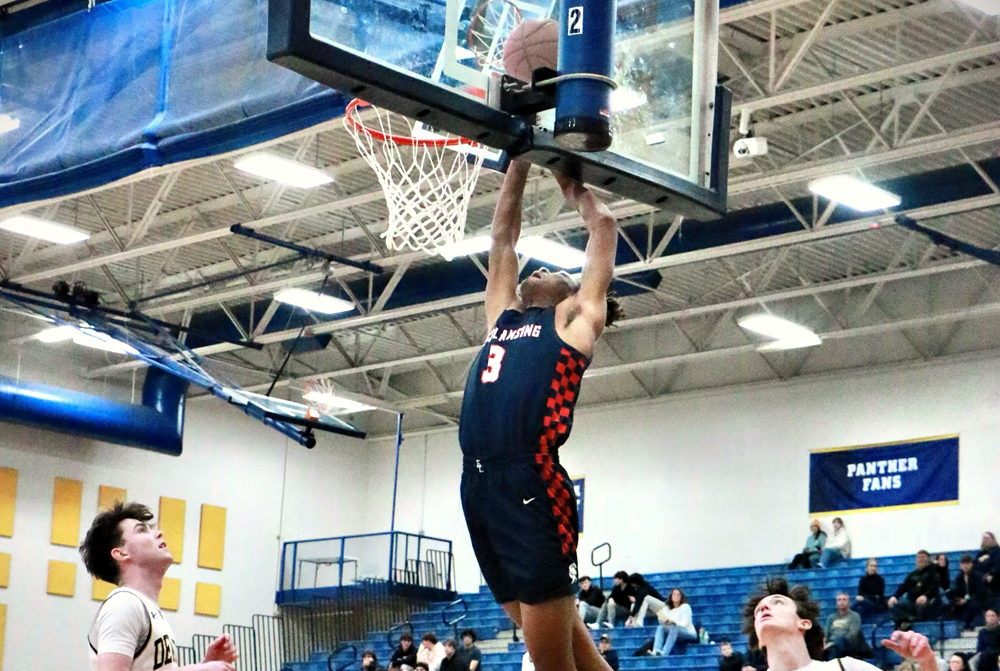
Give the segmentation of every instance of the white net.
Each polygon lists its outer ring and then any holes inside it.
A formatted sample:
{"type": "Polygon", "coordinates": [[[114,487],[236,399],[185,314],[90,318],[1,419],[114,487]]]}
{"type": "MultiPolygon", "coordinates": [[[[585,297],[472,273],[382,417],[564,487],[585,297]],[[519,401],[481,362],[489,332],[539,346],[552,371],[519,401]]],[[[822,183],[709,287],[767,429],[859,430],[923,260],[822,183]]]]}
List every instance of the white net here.
{"type": "Polygon", "coordinates": [[[315,412],[334,419],[339,415],[371,409],[371,406],[344,397],[329,378],[321,378],[309,382],[302,399],[315,412]]]}
{"type": "Polygon", "coordinates": [[[359,151],[375,172],[385,194],[389,213],[387,229],[382,235],[391,251],[407,248],[434,253],[438,247],[462,241],[468,209],[485,156],[485,147],[459,138],[448,138],[426,131],[405,117],[372,106],[363,125],[358,119],[353,102],[345,118],[345,126],[354,137],[359,151]]]}
{"type": "Polygon", "coordinates": [[[524,19],[521,11],[511,0],[481,0],[471,16],[467,36],[468,48],[476,54],[479,65],[500,73],[504,73],[503,56],[503,47],[508,35],[524,19]]]}

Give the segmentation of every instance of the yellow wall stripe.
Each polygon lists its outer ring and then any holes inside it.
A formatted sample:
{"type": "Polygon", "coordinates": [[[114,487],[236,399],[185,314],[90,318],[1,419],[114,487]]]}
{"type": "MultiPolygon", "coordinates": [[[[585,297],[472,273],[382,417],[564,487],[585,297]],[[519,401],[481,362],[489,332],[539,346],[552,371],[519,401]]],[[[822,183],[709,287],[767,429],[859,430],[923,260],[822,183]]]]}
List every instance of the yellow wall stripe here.
{"type": "Polygon", "coordinates": [[[207,504],[203,504],[201,508],[201,519],[199,543],[198,567],[221,570],[223,566],[226,522],[226,508],[207,504]]]}
{"type": "Polygon", "coordinates": [[[221,585],[197,582],[196,584],[195,603],[195,614],[217,617],[220,615],[221,605],[221,585]]]}
{"type": "Polygon", "coordinates": [[[17,470],[8,468],[0,468],[0,536],[9,537],[13,536],[15,506],[17,483],[17,470]]]}
{"type": "Polygon", "coordinates": [[[894,445],[916,443],[928,442],[960,437],[960,434],[945,434],[941,435],[905,440],[893,441],[878,443],[847,446],[822,448],[810,450],[810,453],[820,453],[835,452],[851,450],[873,448],[894,445]]]}
{"type": "Polygon", "coordinates": [[[5,633],[7,614],[7,604],[0,604],[0,671],[2,671],[5,633]]]}
{"type": "Polygon", "coordinates": [[[111,583],[95,578],[94,577],[92,588],[92,599],[96,601],[104,601],[117,586],[111,583]]]}
{"type": "Polygon", "coordinates": [[[63,545],[76,548],[79,542],[79,535],[82,499],[82,482],[75,480],[57,477],[55,481],[53,500],[51,543],[55,545],[63,545]]]}
{"type": "Polygon", "coordinates": [[[48,566],[48,573],[47,594],[73,597],[75,593],[76,563],[50,560],[48,566]]]}
{"type": "Polygon", "coordinates": [[[98,512],[103,512],[112,508],[117,503],[126,501],[126,489],[113,487],[104,485],[99,486],[98,503],[98,512]]]}
{"type": "Polygon", "coordinates": [[[163,610],[178,611],[179,607],[181,583],[180,579],[168,577],[164,577],[162,587],[159,596],[158,604],[163,610]]]}
{"type": "Polygon", "coordinates": [[[11,553],[0,553],[0,587],[5,588],[9,586],[10,571],[11,565],[11,553]]]}
{"type": "Polygon", "coordinates": [[[185,500],[161,496],[159,502],[158,527],[163,533],[165,541],[174,558],[174,563],[181,563],[183,559],[186,504],[185,500]]]}

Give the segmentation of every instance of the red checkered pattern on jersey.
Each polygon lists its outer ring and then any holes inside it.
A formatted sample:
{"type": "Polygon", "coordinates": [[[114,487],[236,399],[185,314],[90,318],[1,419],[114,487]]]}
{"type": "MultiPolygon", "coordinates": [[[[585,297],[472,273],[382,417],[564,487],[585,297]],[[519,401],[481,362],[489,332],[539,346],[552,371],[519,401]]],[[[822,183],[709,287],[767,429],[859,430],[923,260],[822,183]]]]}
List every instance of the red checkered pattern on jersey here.
{"type": "Polygon", "coordinates": [[[569,489],[571,485],[555,467],[554,456],[557,450],[567,439],[573,410],[579,391],[580,383],[587,364],[585,359],[562,347],[547,401],[548,414],[544,418],[536,459],[542,477],[547,487],[547,492],[562,541],[563,554],[576,551],[577,538],[572,524],[569,489]]]}

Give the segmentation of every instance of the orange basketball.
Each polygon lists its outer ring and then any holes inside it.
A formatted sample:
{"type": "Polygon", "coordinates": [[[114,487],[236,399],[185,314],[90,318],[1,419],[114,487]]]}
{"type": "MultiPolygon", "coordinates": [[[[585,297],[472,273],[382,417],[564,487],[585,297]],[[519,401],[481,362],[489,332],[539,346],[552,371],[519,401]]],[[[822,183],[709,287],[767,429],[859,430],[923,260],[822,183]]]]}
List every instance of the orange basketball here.
{"type": "Polygon", "coordinates": [[[505,41],[503,51],[503,62],[507,74],[525,82],[531,82],[533,70],[542,67],[557,68],[558,60],[559,25],[553,19],[529,19],[516,26],[505,41]]]}

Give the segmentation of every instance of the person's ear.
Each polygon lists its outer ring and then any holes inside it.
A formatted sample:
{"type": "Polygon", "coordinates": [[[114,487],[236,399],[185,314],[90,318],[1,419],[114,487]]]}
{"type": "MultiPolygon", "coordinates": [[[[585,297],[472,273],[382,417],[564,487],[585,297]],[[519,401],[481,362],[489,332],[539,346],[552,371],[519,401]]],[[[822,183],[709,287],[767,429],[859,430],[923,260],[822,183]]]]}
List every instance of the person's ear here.
{"type": "Polygon", "coordinates": [[[807,619],[800,619],[799,624],[799,629],[804,632],[811,630],[812,626],[811,620],[807,619]]]}
{"type": "Polygon", "coordinates": [[[128,558],[129,554],[125,551],[124,546],[112,549],[111,554],[112,558],[117,561],[121,561],[128,558]]]}

